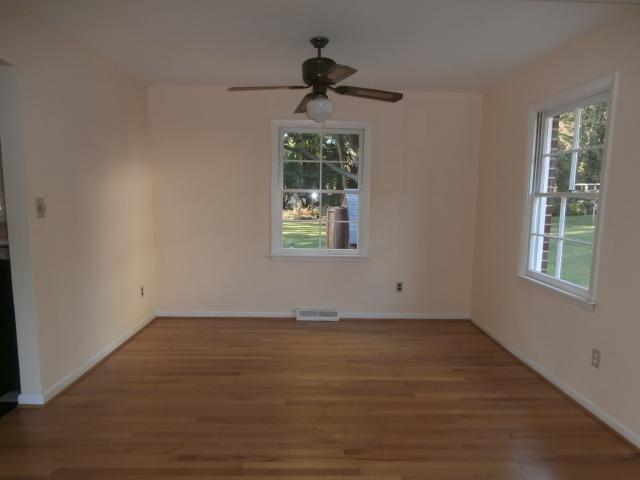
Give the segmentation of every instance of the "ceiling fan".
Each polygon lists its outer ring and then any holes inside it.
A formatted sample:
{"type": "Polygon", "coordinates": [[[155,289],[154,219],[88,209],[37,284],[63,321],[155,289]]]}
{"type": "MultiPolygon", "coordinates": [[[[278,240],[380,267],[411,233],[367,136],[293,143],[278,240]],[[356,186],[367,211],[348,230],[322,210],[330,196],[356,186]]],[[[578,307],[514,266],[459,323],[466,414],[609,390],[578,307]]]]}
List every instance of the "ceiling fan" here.
{"type": "Polygon", "coordinates": [[[295,90],[312,88],[312,92],[306,95],[293,113],[306,113],[308,117],[319,123],[326,121],[333,113],[334,103],[327,95],[327,91],[331,90],[338,94],[391,102],[396,102],[404,98],[402,93],[344,85],[333,86],[357,72],[354,68],[345,65],[337,64],[334,60],[322,56],[321,51],[328,44],[329,39],[325,37],[313,37],[310,42],[317,50],[317,57],[309,58],[302,63],[302,75],[305,85],[281,86],[231,87],[228,91],[272,90],[281,89],[288,89],[295,90]]]}

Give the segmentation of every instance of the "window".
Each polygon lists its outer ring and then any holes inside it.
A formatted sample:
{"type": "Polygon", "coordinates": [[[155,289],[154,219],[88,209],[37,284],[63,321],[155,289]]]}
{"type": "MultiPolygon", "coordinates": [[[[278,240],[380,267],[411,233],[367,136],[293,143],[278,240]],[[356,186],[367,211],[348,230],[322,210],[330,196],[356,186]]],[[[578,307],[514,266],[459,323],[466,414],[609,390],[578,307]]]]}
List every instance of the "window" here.
{"type": "Polygon", "coordinates": [[[307,121],[274,121],[273,126],[272,219],[272,254],[295,256],[364,256],[366,251],[368,208],[368,173],[370,128],[368,124],[351,122],[328,122],[323,126],[307,121]]]}
{"type": "Polygon", "coordinates": [[[547,109],[538,113],[535,134],[532,175],[528,206],[530,217],[528,221],[525,275],[533,279],[591,302],[594,298],[595,261],[601,212],[603,179],[609,109],[609,91],[598,93],[558,108],[547,109]]]}

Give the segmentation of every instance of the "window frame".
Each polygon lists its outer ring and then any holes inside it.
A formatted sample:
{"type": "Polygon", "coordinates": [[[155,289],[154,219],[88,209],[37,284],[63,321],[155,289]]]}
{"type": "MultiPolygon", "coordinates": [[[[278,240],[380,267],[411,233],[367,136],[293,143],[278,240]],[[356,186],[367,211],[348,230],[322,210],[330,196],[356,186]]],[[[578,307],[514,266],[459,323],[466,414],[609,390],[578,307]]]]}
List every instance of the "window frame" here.
{"type": "MultiPolygon", "coordinates": [[[[617,72],[588,83],[572,90],[540,102],[530,108],[529,115],[529,134],[528,151],[529,165],[527,173],[524,207],[522,239],[519,272],[519,276],[590,309],[596,305],[597,288],[603,227],[606,211],[607,185],[609,167],[611,163],[611,151],[619,75],[617,72]],[[598,197],[598,212],[595,226],[589,287],[585,288],[567,281],[555,278],[532,269],[533,255],[532,235],[535,222],[539,221],[539,217],[534,218],[536,211],[535,202],[542,195],[538,192],[539,172],[542,166],[540,149],[546,140],[547,132],[543,130],[543,119],[547,117],[593,103],[598,101],[607,103],[607,120],[604,143],[602,147],[603,156],[600,177],[600,189],[598,197]]],[[[550,197],[561,198],[563,193],[551,193],[550,197]]],[[[576,195],[563,195],[572,198],[576,195]]]]}
{"type": "Polygon", "coordinates": [[[372,128],[370,122],[352,121],[329,121],[319,124],[310,120],[272,120],[272,127],[271,196],[271,257],[309,258],[338,258],[349,259],[366,258],[368,254],[369,226],[369,201],[371,160],[371,142],[372,128]],[[282,243],[282,197],[283,193],[282,176],[282,138],[281,134],[282,130],[309,133],[341,133],[357,131],[362,134],[362,139],[358,169],[359,181],[358,185],[359,201],[358,236],[358,246],[354,249],[298,248],[283,248],[282,243]]]}

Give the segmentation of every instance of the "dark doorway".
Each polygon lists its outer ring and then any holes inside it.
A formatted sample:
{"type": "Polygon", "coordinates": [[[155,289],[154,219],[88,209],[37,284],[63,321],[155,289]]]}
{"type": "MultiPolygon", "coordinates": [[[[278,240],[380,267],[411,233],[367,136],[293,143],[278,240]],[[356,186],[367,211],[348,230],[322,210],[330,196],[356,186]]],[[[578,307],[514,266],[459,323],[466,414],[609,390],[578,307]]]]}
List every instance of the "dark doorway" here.
{"type": "Polygon", "coordinates": [[[4,183],[2,168],[2,153],[0,144],[0,417],[15,408],[20,387],[15,314],[14,309],[7,220],[5,204],[4,183]]]}

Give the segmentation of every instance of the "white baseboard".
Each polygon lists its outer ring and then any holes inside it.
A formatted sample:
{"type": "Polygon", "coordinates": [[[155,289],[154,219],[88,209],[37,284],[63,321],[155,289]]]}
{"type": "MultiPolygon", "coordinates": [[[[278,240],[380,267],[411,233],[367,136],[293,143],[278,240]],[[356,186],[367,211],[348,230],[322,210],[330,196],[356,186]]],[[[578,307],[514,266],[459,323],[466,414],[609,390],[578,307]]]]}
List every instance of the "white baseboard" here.
{"type": "Polygon", "coordinates": [[[31,405],[44,405],[45,401],[43,395],[25,394],[18,394],[18,404],[26,406],[31,405]]]}
{"type": "MultiPolygon", "coordinates": [[[[155,312],[157,317],[198,317],[227,318],[247,317],[248,318],[296,318],[295,311],[279,312],[235,311],[220,311],[180,310],[176,311],[168,310],[160,310],[155,312]]],[[[460,314],[447,313],[443,314],[409,313],[377,312],[349,312],[339,311],[340,319],[394,319],[439,320],[468,320],[470,317],[468,313],[460,314]]]]}
{"type": "Polygon", "coordinates": [[[295,318],[295,312],[291,311],[285,312],[263,312],[223,311],[213,311],[191,310],[156,310],[156,317],[214,317],[218,318],[227,317],[231,318],[244,317],[285,318],[295,318]]]}
{"type": "Polygon", "coordinates": [[[86,361],[82,366],[66,375],[46,390],[43,395],[36,395],[28,394],[24,395],[20,394],[17,401],[21,405],[44,405],[54,397],[92,368],[124,343],[143,328],[155,318],[155,314],[151,314],[136,325],[125,332],[86,361]]]}
{"type": "Polygon", "coordinates": [[[420,313],[422,314],[404,313],[366,312],[341,312],[340,315],[342,319],[386,319],[415,320],[469,320],[470,316],[468,313],[462,314],[443,313],[441,314],[432,314],[420,313]]]}
{"type": "Polygon", "coordinates": [[[563,383],[542,366],[527,356],[511,347],[490,329],[476,320],[471,318],[472,323],[497,342],[510,353],[550,382],[556,387],[574,400],[593,415],[611,428],[637,448],[640,448],[640,435],[600,408],[592,403],[589,399],[573,388],[563,383]]]}

